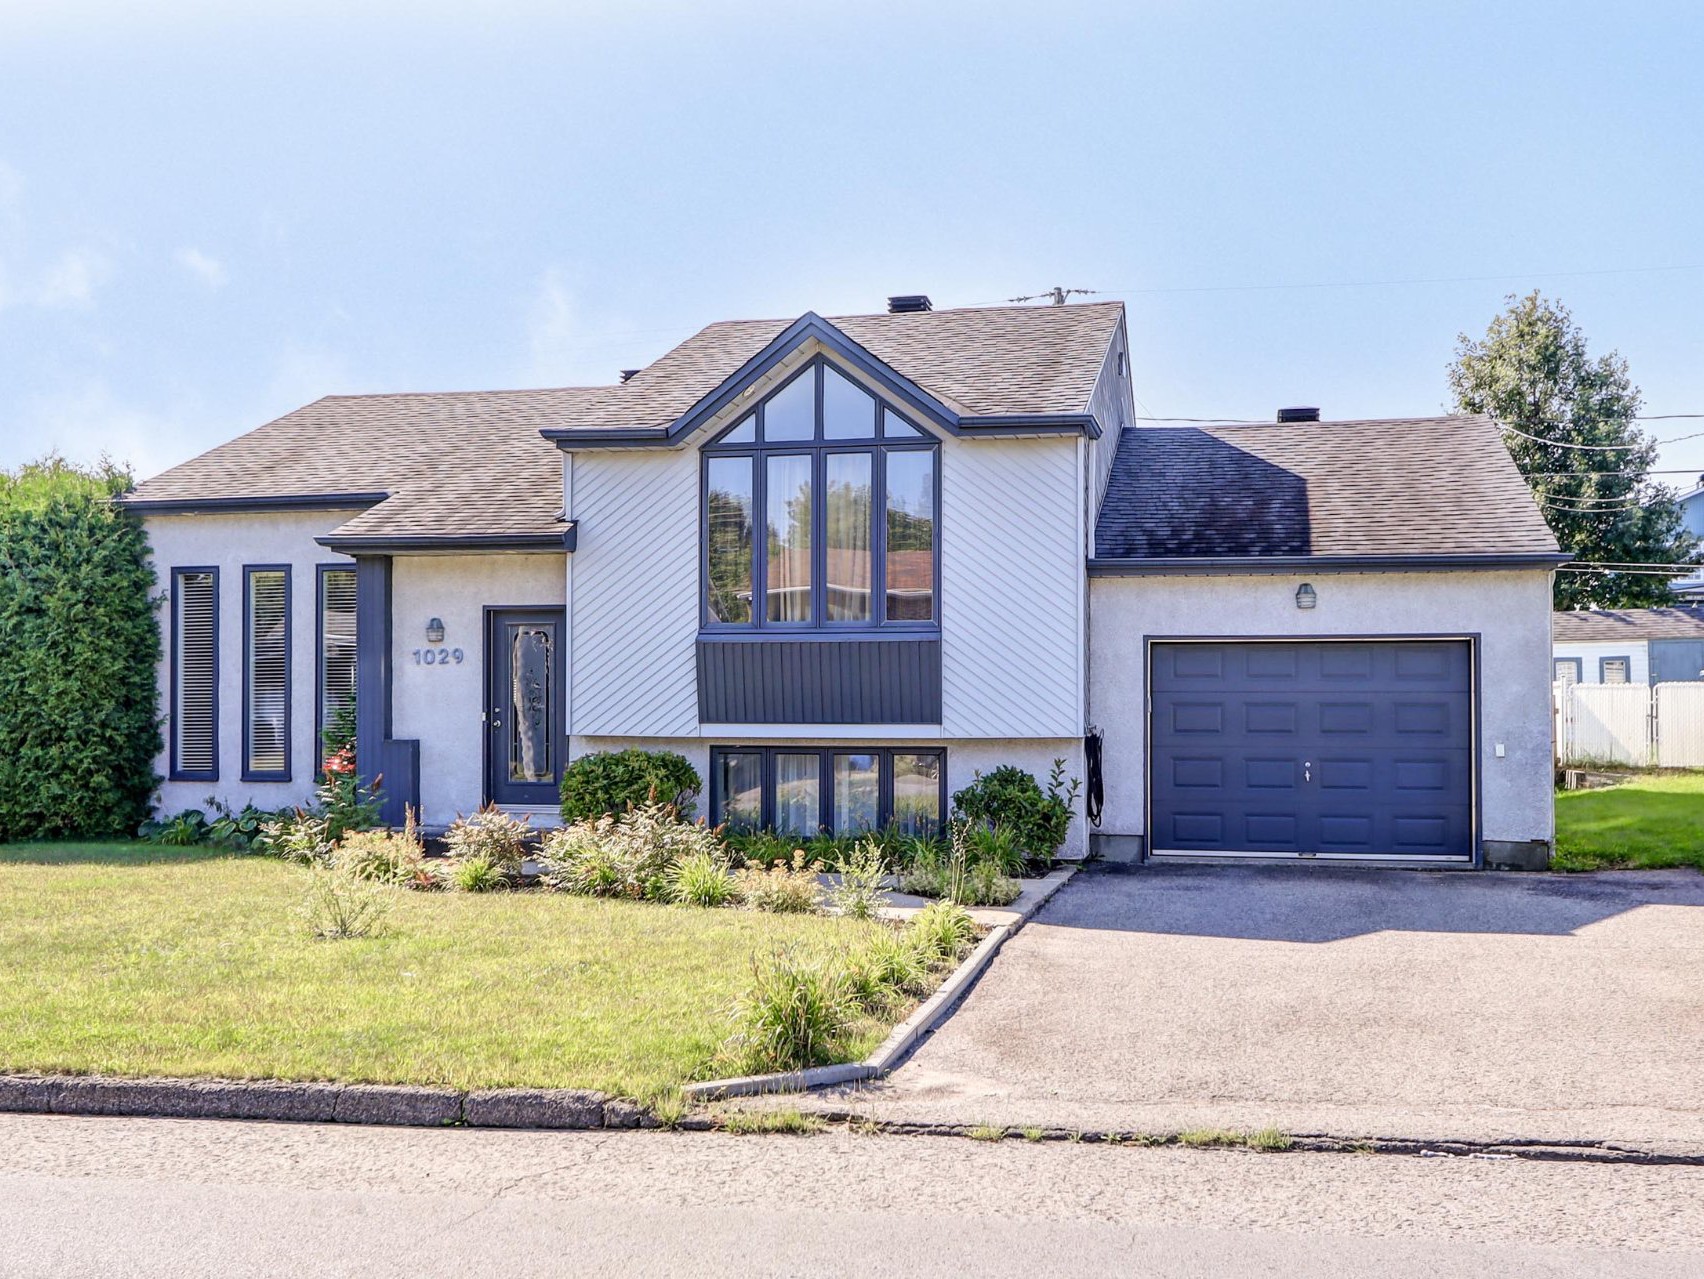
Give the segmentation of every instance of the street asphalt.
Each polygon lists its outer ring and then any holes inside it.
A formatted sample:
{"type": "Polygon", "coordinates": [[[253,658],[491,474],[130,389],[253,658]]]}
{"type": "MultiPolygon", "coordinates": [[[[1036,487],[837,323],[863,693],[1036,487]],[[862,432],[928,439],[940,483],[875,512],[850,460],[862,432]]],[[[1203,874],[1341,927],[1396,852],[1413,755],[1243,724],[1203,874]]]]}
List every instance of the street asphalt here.
{"type": "Polygon", "coordinates": [[[532,1132],[0,1114],[0,1277],[195,1277],[628,1275],[967,1275],[1346,1276],[1694,1276],[1704,1271],[1704,1168],[1367,1155],[1275,1154],[829,1133],[807,1137],[633,1132],[532,1132]]]}
{"type": "Polygon", "coordinates": [[[1669,1153],[1704,1152],[1704,877],[1693,871],[1566,875],[1372,871],[1310,866],[1123,869],[1090,865],[1005,947],[952,1017],[884,1083],[812,1097],[804,1104],[894,1120],[1171,1132],[1201,1127],[1278,1128],[1293,1133],[1483,1141],[1611,1141],[1669,1153]]]}

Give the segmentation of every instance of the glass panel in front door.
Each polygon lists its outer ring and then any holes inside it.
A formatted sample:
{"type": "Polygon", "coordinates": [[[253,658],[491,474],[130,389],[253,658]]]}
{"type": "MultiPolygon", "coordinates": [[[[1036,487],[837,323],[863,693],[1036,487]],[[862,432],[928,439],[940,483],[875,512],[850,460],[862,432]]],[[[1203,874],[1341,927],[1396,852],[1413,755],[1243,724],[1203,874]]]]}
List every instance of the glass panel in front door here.
{"type": "Polygon", "coordinates": [[[510,694],[508,780],[517,783],[550,783],[555,779],[554,737],[552,718],[556,678],[556,627],[548,623],[508,623],[507,628],[510,659],[510,694]]]}

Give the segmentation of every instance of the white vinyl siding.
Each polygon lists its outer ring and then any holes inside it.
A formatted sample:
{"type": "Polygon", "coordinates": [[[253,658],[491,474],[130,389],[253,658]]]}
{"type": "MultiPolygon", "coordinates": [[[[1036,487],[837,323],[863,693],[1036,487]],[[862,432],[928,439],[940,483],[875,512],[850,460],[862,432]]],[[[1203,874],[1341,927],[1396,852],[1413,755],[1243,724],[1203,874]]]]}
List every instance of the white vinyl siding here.
{"type": "Polygon", "coordinates": [[[215,569],[179,570],[173,571],[172,746],[171,772],[174,776],[212,780],[218,777],[218,742],[217,738],[218,686],[217,633],[218,575],[215,569]]]}
{"type": "Polygon", "coordinates": [[[571,656],[569,721],[573,734],[672,736],[698,733],[695,646],[700,616],[699,455],[696,451],[577,454],[572,459],[570,515],[579,522],[577,550],[568,558],[571,656]]]}
{"type": "Polygon", "coordinates": [[[978,440],[946,444],[942,448],[941,602],[944,737],[1073,737],[1083,732],[1083,603],[1085,572],[1081,535],[1082,505],[1077,439],[978,440]]]}
{"type": "Polygon", "coordinates": [[[290,773],[290,579],[287,567],[245,568],[244,711],[244,778],[288,781],[290,773]]]}
{"type": "Polygon", "coordinates": [[[323,735],[340,714],[346,712],[354,704],[356,684],[356,574],[352,568],[321,567],[318,578],[317,692],[316,759],[324,761],[323,735]]]}

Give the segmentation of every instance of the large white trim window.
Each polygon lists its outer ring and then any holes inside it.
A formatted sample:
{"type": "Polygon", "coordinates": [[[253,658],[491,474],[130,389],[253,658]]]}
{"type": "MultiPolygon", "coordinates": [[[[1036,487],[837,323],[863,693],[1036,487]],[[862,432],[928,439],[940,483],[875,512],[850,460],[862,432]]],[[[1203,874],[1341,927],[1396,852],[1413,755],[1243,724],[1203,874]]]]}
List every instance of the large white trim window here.
{"type": "Polygon", "coordinates": [[[172,625],[170,676],[171,688],[171,732],[169,770],[171,780],[217,780],[219,775],[218,728],[218,568],[173,568],[171,593],[172,625]]]}
{"type": "Polygon", "coordinates": [[[703,628],[784,634],[801,630],[936,630],[939,623],[939,449],[937,441],[818,357],[704,449],[702,500],[703,628]]]}

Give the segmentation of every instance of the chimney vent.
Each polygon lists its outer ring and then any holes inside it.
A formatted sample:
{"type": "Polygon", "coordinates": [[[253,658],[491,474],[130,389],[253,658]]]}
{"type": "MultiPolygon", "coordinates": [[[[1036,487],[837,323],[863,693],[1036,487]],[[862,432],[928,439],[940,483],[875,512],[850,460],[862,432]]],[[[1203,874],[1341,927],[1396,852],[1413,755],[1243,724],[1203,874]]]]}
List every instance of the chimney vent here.
{"type": "Polygon", "coordinates": [[[929,312],[933,310],[931,299],[926,295],[895,295],[888,298],[888,313],[893,314],[903,314],[929,312]]]}
{"type": "Polygon", "coordinates": [[[642,370],[636,369],[624,369],[620,370],[620,381],[624,383],[628,382],[642,370]]]}
{"type": "Polygon", "coordinates": [[[1321,410],[1316,406],[1295,406],[1281,408],[1277,411],[1276,422],[1282,424],[1319,422],[1321,410]]]}

